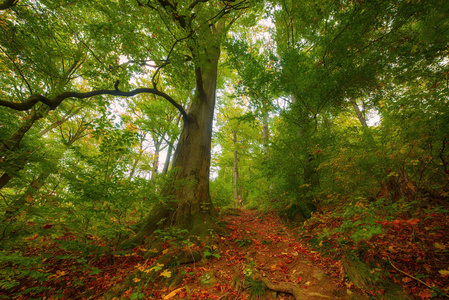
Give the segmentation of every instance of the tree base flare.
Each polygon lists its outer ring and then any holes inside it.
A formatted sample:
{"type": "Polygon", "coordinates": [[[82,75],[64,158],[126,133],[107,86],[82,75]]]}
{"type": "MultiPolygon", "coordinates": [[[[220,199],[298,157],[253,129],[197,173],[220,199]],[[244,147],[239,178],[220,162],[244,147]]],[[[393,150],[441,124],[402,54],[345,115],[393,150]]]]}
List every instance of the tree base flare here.
{"type": "Polygon", "coordinates": [[[150,244],[160,236],[165,234],[175,236],[180,235],[194,237],[198,240],[202,240],[207,238],[214,234],[222,234],[227,232],[227,228],[218,221],[218,213],[213,209],[203,210],[199,209],[195,210],[191,208],[187,209],[180,204],[175,207],[161,204],[153,208],[147,217],[138,233],[129,239],[124,241],[119,247],[121,249],[131,249],[139,245],[146,244],[150,244]]]}

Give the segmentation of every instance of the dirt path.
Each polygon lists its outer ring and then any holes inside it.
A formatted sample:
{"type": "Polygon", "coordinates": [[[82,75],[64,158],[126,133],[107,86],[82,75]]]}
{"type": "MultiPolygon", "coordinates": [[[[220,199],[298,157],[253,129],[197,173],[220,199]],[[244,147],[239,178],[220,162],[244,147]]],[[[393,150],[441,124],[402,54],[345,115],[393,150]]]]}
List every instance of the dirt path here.
{"type": "Polygon", "coordinates": [[[183,273],[188,274],[178,285],[160,294],[161,299],[321,299],[368,299],[346,288],[339,280],[340,273],[338,263],[323,258],[317,253],[306,249],[290,230],[282,224],[278,217],[273,214],[265,215],[255,211],[239,210],[232,210],[223,217],[232,235],[220,237],[220,244],[209,246],[207,253],[208,259],[204,259],[192,266],[187,267],[183,273]]]}

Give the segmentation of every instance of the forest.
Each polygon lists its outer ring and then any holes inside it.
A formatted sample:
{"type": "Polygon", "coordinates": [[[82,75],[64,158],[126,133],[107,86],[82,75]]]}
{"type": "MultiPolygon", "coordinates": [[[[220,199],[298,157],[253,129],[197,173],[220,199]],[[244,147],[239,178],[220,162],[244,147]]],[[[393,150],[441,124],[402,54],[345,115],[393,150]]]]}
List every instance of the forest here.
{"type": "Polygon", "coordinates": [[[445,299],[449,298],[449,0],[0,0],[0,299],[445,299]]]}

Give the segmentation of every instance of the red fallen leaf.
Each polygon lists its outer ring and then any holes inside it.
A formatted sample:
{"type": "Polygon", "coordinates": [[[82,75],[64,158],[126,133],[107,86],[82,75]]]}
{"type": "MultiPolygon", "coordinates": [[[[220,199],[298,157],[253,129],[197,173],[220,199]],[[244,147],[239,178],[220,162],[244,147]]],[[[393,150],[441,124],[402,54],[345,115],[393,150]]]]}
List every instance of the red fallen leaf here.
{"type": "Polygon", "coordinates": [[[419,292],[419,294],[418,294],[421,299],[428,299],[432,298],[432,294],[430,290],[426,289],[426,290],[419,292]]]}
{"type": "Polygon", "coordinates": [[[406,221],[408,222],[407,223],[412,226],[415,225],[416,225],[422,221],[419,219],[410,219],[406,221]]]}
{"type": "Polygon", "coordinates": [[[302,277],[300,277],[297,279],[297,283],[300,283],[302,281],[302,277]]]}
{"type": "Polygon", "coordinates": [[[43,228],[44,229],[49,229],[53,227],[55,225],[53,224],[46,224],[48,225],[44,225],[43,228]]]}
{"type": "Polygon", "coordinates": [[[395,219],[393,222],[394,227],[396,228],[400,228],[402,224],[402,220],[395,219]]]}

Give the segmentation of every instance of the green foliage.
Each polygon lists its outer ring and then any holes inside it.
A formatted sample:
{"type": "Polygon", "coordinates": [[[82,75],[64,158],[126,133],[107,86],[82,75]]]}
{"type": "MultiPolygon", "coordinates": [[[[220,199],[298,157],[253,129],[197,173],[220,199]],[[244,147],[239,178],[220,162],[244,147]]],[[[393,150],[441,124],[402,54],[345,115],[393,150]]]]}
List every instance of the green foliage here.
{"type": "Polygon", "coordinates": [[[165,243],[169,243],[173,245],[187,245],[190,243],[189,238],[189,232],[188,230],[175,227],[167,227],[167,228],[155,230],[154,233],[155,234],[157,238],[165,243]]]}
{"type": "Polygon", "coordinates": [[[216,178],[211,180],[210,185],[211,197],[216,205],[220,207],[225,207],[234,205],[232,184],[228,184],[233,181],[230,177],[230,172],[220,172],[220,175],[216,178]]]}
{"type": "Polygon", "coordinates": [[[245,239],[236,239],[235,241],[237,244],[239,248],[246,247],[252,244],[252,240],[248,238],[243,238],[245,239]]]}
{"type": "Polygon", "coordinates": [[[248,264],[250,265],[243,270],[244,278],[243,283],[243,287],[249,292],[251,299],[261,299],[265,297],[266,291],[266,287],[264,283],[259,279],[255,278],[254,266],[252,264],[248,264]]]}
{"type": "Polygon", "coordinates": [[[133,292],[129,297],[130,300],[136,300],[145,299],[146,295],[144,293],[138,292],[133,292]]]}
{"type": "MultiPolygon", "coordinates": [[[[318,1],[179,1],[174,7],[166,1],[48,1],[24,1],[0,13],[0,71],[1,103],[24,103],[33,94],[52,99],[64,92],[114,88],[113,83],[119,79],[121,83],[115,89],[128,90],[136,86],[150,87],[169,94],[180,104],[191,108],[199,104],[193,100],[201,92],[202,70],[215,46],[222,46],[219,86],[227,89],[219,93],[213,142],[218,150],[213,157],[214,176],[210,188],[212,198],[217,206],[232,206],[237,195],[242,196],[246,208],[273,209],[290,219],[316,224],[314,245],[329,252],[340,250],[354,263],[361,262],[370,242],[386,232],[384,224],[400,214],[409,215],[429,206],[447,207],[449,198],[449,97],[447,53],[449,1],[440,0],[418,1],[318,1]],[[316,210],[337,225],[322,229],[316,210]],[[274,24],[268,26],[258,22],[263,8],[274,24]],[[362,117],[368,117],[380,117],[377,126],[366,126],[362,117]],[[268,124],[270,139],[262,134],[268,124]]],[[[61,260],[75,260],[93,276],[100,270],[87,264],[88,254],[103,255],[100,244],[107,240],[116,245],[139,229],[141,218],[157,203],[164,200],[158,194],[166,180],[156,172],[161,151],[175,146],[181,120],[176,109],[152,95],[140,95],[124,103],[108,97],[64,100],[55,110],[40,102],[28,111],[15,111],[0,105],[0,176],[12,177],[0,191],[0,272],[2,289],[14,290],[25,280],[47,281],[48,277],[37,258],[25,255],[25,249],[44,237],[55,240],[63,254],[54,256],[61,260]],[[63,240],[70,234],[76,235],[78,240],[63,240]],[[75,252],[85,257],[74,257],[75,252]]],[[[167,228],[154,232],[162,241],[180,245],[189,244],[186,230],[178,228],[167,228]]],[[[219,257],[218,250],[208,247],[203,253],[204,257],[219,257]]],[[[194,183],[179,181],[174,188],[193,188],[194,183]]],[[[253,241],[243,238],[235,241],[239,247],[247,247],[253,241]]],[[[248,274],[244,275],[257,292],[261,286],[248,274]]],[[[130,296],[137,299],[143,295],[137,293],[130,296]]],[[[27,293],[39,293],[37,287],[27,293]]]]}
{"type": "Polygon", "coordinates": [[[217,247],[208,246],[208,245],[204,248],[206,248],[203,252],[203,257],[206,258],[215,258],[217,259],[221,257],[219,253],[218,254],[219,250],[217,247]]]}
{"type": "MultiPolygon", "coordinates": [[[[37,281],[41,284],[46,281],[48,281],[51,274],[43,271],[42,264],[42,258],[31,256],[25,256],[18,252],[14,252],[0,251],[0,290],[12,290],[26,280],[33,280],[37,281]]],[[[24,292],[21,291],[17,292],[27,294],[31,292],[39,292],[46,289],[43,287],[38,290],[28,290],[24,292]]]]}
{"type": "Polygon", "coordinates": [[[246,276],[245,277],[244,286],[248,291],[250,295],[251,299],[261,299],[265,298],[266,293],[266,289],[265,285],[261,280],[253,279],[252,277],[246,276]]]}

